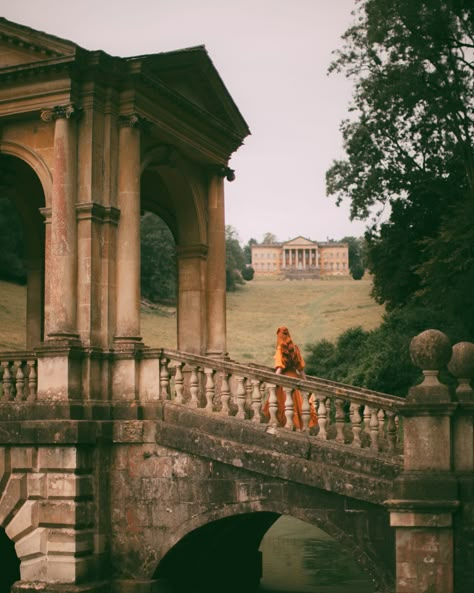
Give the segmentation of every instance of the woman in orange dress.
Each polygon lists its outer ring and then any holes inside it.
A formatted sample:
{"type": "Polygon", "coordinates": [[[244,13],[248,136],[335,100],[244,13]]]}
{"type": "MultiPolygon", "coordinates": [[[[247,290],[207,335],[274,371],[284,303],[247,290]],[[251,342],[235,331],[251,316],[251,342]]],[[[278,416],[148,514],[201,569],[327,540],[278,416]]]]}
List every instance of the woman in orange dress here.
{"type": "MultiPolygon", "coordinates": [[[[274,367],[277,374],[281,374],[285,376],[305,379],[306,377],[304,370],[305,364],[299,349],[291,338],[289,331],[287,327],[282,326],[277,329],[277,335],[276,352],[274,358],[275,363],[274,367]]],[[[299,390],[295,389],[292,393],[294,414],[293,417],[293,423],[296,430],[301,430],[303,426],[302,417],[302,396],[299,390]]],[[[285,426],[286,422],[285,409],[285,401],[286,397],[283,387],[279,386],[276,388],[277,404],[277,419],[279,426],[285,426]]],[[[317,425],[317,417],[314,402],[310,401],[310,418],[309,427],[317,425]]],[[[268,398],[263,409],[263,413],[270,418],[268,398]]]]}

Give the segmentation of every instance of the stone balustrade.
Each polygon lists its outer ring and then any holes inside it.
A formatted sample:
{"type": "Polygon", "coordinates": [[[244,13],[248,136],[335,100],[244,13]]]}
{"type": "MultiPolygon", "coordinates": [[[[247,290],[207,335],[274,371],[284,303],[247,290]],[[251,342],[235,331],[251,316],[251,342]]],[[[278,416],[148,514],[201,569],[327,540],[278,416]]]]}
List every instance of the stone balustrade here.
{"type": "Polygon", "coordinates": [[[267,367],[245,365],[220,359],[215,359],[166,349],[160,351],[160,401],[168,400],[193,408],[199,408],[208,413],[228,416],[258,424],[268,423],[267,432],[293,430],[293,405],[292,391],[297,388],[302,396],[302,425],[301,432],[322,441],[332,441],[355,448],[367,448],[376,453],[395,454],[401,452],[401,442],[398,410],[405,403],[403,398],[313,377],[297,379],[276,374],[267,367]],[[279,427],[276,418],[277,404],[276,387],[282,387],[285,394],[285,415],[287,420],[284,427],[279,427]],[[313,405],[318,418],[317,426],[310,427],[311,409],[313,405]],[[262,412],[268,398],[269,417],[262,412]]]}
{"type": "Polygon", "coordinates": [[[0,402],[17,401],[15,402],[35,401],[37,397],[37,360],[34,352],[6,352],[0,354],[0,402]]]}

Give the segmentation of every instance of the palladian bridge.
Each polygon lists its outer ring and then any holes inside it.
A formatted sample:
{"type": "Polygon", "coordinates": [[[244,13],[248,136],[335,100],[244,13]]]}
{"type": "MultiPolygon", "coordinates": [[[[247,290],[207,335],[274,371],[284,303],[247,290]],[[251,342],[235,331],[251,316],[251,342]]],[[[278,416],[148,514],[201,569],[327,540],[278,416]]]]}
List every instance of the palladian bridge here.
{"type": "Polygon", "coordinates": [[[24,226],[27,291],[26,351],[0,352],[0,591],[60,593],[162,593],[169,590],[252,591],[261,577],[260,541],[280,515],[289,515],[318,526],[346,546],[373,579],[374,590],[401,593],[467,593],[474,590],[474,398],[474,344],[451,344],[443,333],[429,329],[413,339],[410,352],[424,379],[403,398],[311,377],[303,381],[274,375],[271,369],[231,361],[226,353],[224,178],[233,179],[228,159],[250,132],[203,47],[131,58],[118,58],[0,19],[0,151],[4,193],[13,201],[24,226]],[[148,348],[140,336],[140,212],[153,211],[167,223],[176,241],[178,268],[177,350],[148,348]],[[292,389],[298,386],[303,396],[303,431],[292,432],[292,389]],[[276,385],[285,389],[287,427],[276,426],[276,385]],[[439,371],[447,365],[458,384],[449,388],[439,381],[439,371]],[[319,426],[309,429],[309,398],[316,400],[319,426]],[[269,398],[270,419],[262,416],[263,399],[269,398]]]}

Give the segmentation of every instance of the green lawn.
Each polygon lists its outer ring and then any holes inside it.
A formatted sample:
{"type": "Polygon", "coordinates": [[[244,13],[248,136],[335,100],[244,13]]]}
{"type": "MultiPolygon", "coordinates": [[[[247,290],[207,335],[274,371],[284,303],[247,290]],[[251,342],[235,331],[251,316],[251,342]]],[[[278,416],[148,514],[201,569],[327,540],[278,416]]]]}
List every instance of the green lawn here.
{"type": "MultiPolygon", "coordinates": [[[[286,281],[282,280],[253,280],[227,296],[228,351],[233,360],[272,365],[277,326],[288,325],[294,341],[303,349],[306,344],[325,338],[333,340],[346,329],[359,325],[366,329],[373,329],[380,324],[384,309],[370,298],[371,280],[332,279],[326,280],[286,281]]],[[[1,325],[0,350],[24,349],[25,307],[25,288],[0,281],[0,319],[1,325]]],[[[142,312],[142,333],[145,343],[150,346],[176,348],[176,312],[172,308],[159,307],[155,309],[144,308],[142,312]]]]}

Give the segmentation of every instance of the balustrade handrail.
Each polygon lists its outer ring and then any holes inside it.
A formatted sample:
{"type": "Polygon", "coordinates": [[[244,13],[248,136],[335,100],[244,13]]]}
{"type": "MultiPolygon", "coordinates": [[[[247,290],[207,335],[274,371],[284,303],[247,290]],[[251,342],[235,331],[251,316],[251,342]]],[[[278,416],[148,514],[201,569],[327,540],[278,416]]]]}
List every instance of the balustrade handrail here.
{"type": "Polygon", "coordinates": [[[212,368],[217,371],[259,379],[267,382],[295,389],[299,389],[309,392],[316,392],[337,398],[345,399],[355,403],[376,405],[378,407],[386,410],[395,411],[399,410],[406,402],[405,398],[371,390],[366,388],[351,386],[341,383],[308,375],[305,379],[288,377],[283,375],[276,375],[275,371],[269,367],[247,365],[237,362],[170,349],[153,350],[153,355],[162,358],[193,364],[202,368],[212,368]]]}

